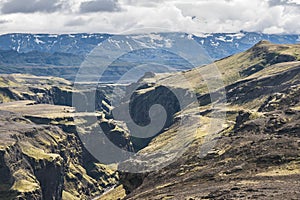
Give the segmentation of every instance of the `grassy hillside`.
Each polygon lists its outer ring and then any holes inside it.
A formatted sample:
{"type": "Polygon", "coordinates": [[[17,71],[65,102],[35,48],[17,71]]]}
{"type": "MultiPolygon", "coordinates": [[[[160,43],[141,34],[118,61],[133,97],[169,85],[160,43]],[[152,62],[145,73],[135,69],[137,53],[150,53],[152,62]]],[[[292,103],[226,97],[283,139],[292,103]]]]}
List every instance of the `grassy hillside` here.
{"type": "Polygon", "coordinates": [[[143,79],[147,82],[157,82],[158,84],[167,85],[175,87],[191,89],[191,85],[193,90],[199,93],[204,93],[208,91],[206,83],[203,77],[206,76],[212,76],[218,72],[211,71],[211,69],[218,69],[225,86],[252,75],[252,74],[256,74],[260,71],[265,70],[261,73],[266,74],[273,72],[275,73],[281,70],[285,70],[291,66],[289,65],[285,65],[285,69],[278,67],[269,67],[278,63],[282,63],[296,61],[300,61],[300,45],[276,45],[266,41],[261,41],[249,50],[217,61],[209,65],[199,67],[190,71],[173,74],[158,74],[154,77],[143,79]],[[186,79],[182,81],[178,81],[181,79],[186,79]],[[188,83],[186,85],[182,83],[188,83]]]}
{"type": "MultiPolygon", "coordinates": [[[[213,65],[204,66],[183,73],[150,75],[144,78],[141,82],[152,83],[151,87],[162,85],[190,90],[189,85],[185,85],[183,79],[187,78],[197,93],[200,102],[208,102],[204,105],[196,108],[187,108],[176,114],[177,122],[164,132],[152,140],[149,145],[138,153],[141,156],[147,156],[149,163],[156,163],[150,157],[155,157],[156,151],[162,152],[181,147],[181,143],[190,142],[185,152],[170,165],[154,172],[142,174],[133,174],[127,173],[121,174],[121,182],[128,193],[125,199],[251,199],[278,199],[285,198],[296,199],[300,195],[299,191],[300,147],[299,139],[300,128],[299,124],[300,86],[300,45],[276,45],[263,41],[247,51],[215,62],[224,78],[224,83],[227,93],[227,103],[222,107],[216,107],[207,101],[210,97],[204,80],[200,77],[199,72],[209,72],[213,65]],[[226,118],[221,127],[217,128],[216,117],[219,113],[226,113],[226,118]],[[203,146],[216,140],[215,146],[202,157],[203,146]]],[[[112,196],[118,192],[111,191],[112,196]]]]}

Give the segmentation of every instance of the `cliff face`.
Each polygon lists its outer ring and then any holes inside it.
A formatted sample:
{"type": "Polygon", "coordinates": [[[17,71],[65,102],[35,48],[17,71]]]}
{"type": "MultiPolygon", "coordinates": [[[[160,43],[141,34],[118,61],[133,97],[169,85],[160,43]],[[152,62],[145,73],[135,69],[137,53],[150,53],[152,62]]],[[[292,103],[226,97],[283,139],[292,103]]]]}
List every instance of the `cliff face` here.
{"type": "MultiPolygon", "coordinates": [[[[27,112],[24,105],[19,105],[13,104],[14,108],[23,114],[16,114],[6,111],[1,111],[1,137],[0,141],[1,157],[1,184],[1,197],[9,199],[87,199],[90,197],[101,194],[106,188],[114,185],[118,179],[117,173],[99,163],[87,152],[76,133],[69,130],[69,132],[63,131],[59,126],[46,123],[46,117],[42,120],[33,122],[29,120],[31,113],[27,112]]],[[[50,106],[48,112],[46,107],[40,107],[49,115],[54,115],[53,110],[58,109],[60,116],[63,112],[54,106],[50,106]]],[[[9,110],[9,106],[2,105],[0,110],[9,110]]],[[[34,109],[38,112],[38,107],[27,108],[34,109]]],[[[53,117],[52,121],[56,121],[53,117]]]]}
{"type": "MultiPolygon", "coordinates": [[[[72,106],[72,97],[73,93],[78,93],[82,99],[87,98],[93,91],[86,90],[78,91],[73,90],[72,83],[63,79],[54,77],[39,77],[28,75],[17,74],[13,75],[0,75],[0,102],[3,103],[15,101],[26,100],[31,100],[38,104],[50,104],[68,106],[72,106]]],[[[106,90],[110,90],[109,87],[103,87],[95,90],[96,97],[95,110],[103,110],[104,108],[101,102],[104,101],[108,102],[107,98],[105,94],[106,90]]]]}
{"type": "MultiPolygon", "coordinates": [[[[1,78],[1,90],[2,104],[0,104],[0,181],[0,199],[89,199],[93,197],[98,196],[106,190],[104,189],[114,186],[118,181],[118,175],[116,171],[98,162],[87,150],[84,146],[76,130],[76,126],[74,109],[70,106],[72,103],[72,95],[71,84],[65,80],[47,77],[46,78],[23,75],[3,75],[1,78]]],[[[105,119],[106,113],[109,114],[110,110],[101,103],[107,101],[104,94],[100,91],[96,93],[97,99],[100,103],[96,104],[97,113],[92,114],[99,119],[96,123],[103,126],[114,127],[114,123],[105,119]]],[[[130,143],[125,136],[125,132],[119,129],[119,133],[113,132],[119,136],[115,137],[116,143],[123,139],[123,143],[127,148],[131,148],[130,143]]],[[[91,112],[79,113],[82,118],[91,116],[91,112]]],[[[89,91],[77,91],[83,96],[88,95],[89,91]]],[[[112,129],[107,129],[107,134],[111,134],[112,129]]]]}
{"type": "MultiPolygon", "coordinates": [[[[243,93],[235,93],[237,98],[231,99],[226,109],[227,115],[227,127],[216,135],[217,144],[204,158],[200,157],[202,146],[205,142],[203,137],[196,140],[187,150],[185,154],[170,165],[160,170],[142,175],[122,174],[121,181],[129,193],[126,199],[161,199],[165,198],[178,199],[233,199],[238,198],[277,199],[286,198],[295,199],[300,195],[299,190],[300,162],[299,164],[300,148],[299,139],[300,127],[299,96],[300,87],[298,81],[299,73],[290,73],[294,75],[294,79],[289,79],[281,83],[282,87],[276,88],[277,81],[260,86],[271,87],[275,90],[270,93],[261,94],[257,91],[258,97],[253,95],[251,89],[243,93]],[[290,82],[296,83],[290,85],[290,82]],[[242,101],[245,97],[246,101],[242,101]]],[[[170,131],[163,133],[150,143],[148,147],[139,153],[146,154],[166,138],[170,131]]],[[[258,86],[263,77],[256,80],[249,80],[245,85],[251,85],[254,81],[258,86]]],[[[202,117],[210,117],[211,110],[202,110],[202,117]]],[[[240,84],[232,90],[240,90],[240,84]]],[[[279,80],[271,76],[269,80],[279,80]]]]}
{"type": "MultiPolygon", "coordinates": [[[[276,45],[266,42],[261,42],[248,51],[219,61],[215,63],[224,77],[227,100],[223,107],[216,107],[218,100],[211,102],[211,95],[220,96],[225,90],[217,90],[211,93],[207,93],[204,80],[198,75],[197,70],[203,72],[213,65],[205,66],[199,69],[175,74],[161,74],[145,78],[141,81],[146,85],[152,84],[151,88],[158,88],[163,85],[169,88],[180,88],[187,91],[191,89],[180,81],[180,77],[189,77],[196,93],[200,105],[196,108],[185,107],[173,116],[171,125],[150,141],[148,145],[137,153],[137,157],[147,158],[148,164],[157,162],[155,155],[158,148],[165,150],[164,146],[180,146],[180,141],[190,141],[183,154],[175,159],[169,165],[154,171],[137,174],[120,172],[120,182],[128,193],[125,199],[260,199],[280,199],[284,198],[297,199],[300,195],[299,191],[300,165],[299,161],[300,153],[299,133],[300,77],[299,45],[276,45]],[[218,113],[222,116],[227,115],[221,129],[208,128],[214,126],[213,122],[218,113]],[[203,147],[215,141],[212,149],[203,154],[203,147]],[[181,121],[189,121],[192,123],[177,123],[181,121]],[[193,130],[197,130],[193,133],[189,133],[193,130]]],[[[150,94],[154,90],[145,90],[133,98],[137,100],[150,94]]],[[[129,164],[138,167],[138,163],[128,161],[121,164],[120,166],[129,164]]],[[[137,110],[144,110],[141,102],[137,110]]],[[[116,193],[112,192],[112,196],[117,197],[116,193]]]]}

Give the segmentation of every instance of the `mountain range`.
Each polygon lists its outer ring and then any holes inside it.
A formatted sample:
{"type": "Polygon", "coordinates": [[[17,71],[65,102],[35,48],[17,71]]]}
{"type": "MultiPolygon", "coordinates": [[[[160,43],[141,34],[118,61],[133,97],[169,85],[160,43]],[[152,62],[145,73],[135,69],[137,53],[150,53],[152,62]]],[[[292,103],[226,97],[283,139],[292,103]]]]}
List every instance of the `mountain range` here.
{"type": "MultiPolygon", "coordinates": [[[[175,70],[183,70],[181,66],[186,66],[185,61],[179,58],[175,54],[182,49],[190,49],[185,53],[192,53],[193,49],[190,44],[196,43],[205,53],[208,59],[198,63],[198,65],[207,64],[211,62],[246,50],[261,40],[267,40],[276,44],[296,44],[300,42],[300,35],[285,35],[267,34],[242,31],[238,33],[221,33],[194,35],[183,33],[156,33],[146,34],[124,35],[98,34],[88,34],[84,33],[80,34],[8,34],[0,36],[0,72],[8,74],[13,73],[26,73],[36,75],[45,75],[59,76],[70,80],[74,80],[79,68],[88,55],[103,44],[114,49],[139,49],[137,51],[131,52],[119,59],[115,60],[103,79],[104,82],[116,82],[123,71],[127,71],[134,67],[127,65],[134,63],[139,66],[139,59],[147,58],[149,63],[156,63],[175,68],[175,70]],[[174,48],[174,42],[178,41],[184,39],[190,42],[184,42],[174,48]],[[134,44],[139,47],[134,48],[134,44]],[[175,62],[178,66],[173,66],[175,62]],[[126,66],[124,70],[124,62],[126,66]],[[165,62],[161,63],[162,59],[165,62]]],[[[188,66],[189,69],[198,66],[188,66]]],[[[110,51],[106,56],[110,57],[110,51]]]]}

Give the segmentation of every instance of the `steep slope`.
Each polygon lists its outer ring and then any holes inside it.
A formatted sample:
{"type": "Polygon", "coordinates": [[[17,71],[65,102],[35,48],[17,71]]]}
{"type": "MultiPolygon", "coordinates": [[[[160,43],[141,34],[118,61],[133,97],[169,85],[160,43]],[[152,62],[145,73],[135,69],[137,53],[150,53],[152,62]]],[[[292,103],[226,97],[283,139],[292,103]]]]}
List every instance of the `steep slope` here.
{"type": "MultiPolygon", "coordinates": [[[[80,122],[74,120],[78,115],[83,118],[96,117],[97,121],[94,122],[96,126],[111,127],[106,133],[109,138],[113,135],[118,136],[111,139],[118,145],[121,140],[124,148],[132,148],[126,132],[119,128],[113,121],[105,119],[109,113],[109,108],[104,106],[108,103],[101,103],[107,101],[104,94],[99,92],[97,99],[100,103],[97,105],[98,111],[93,113],[85,112],[75,113],[75,109],[69,106],[72,105],[72,92],[78,92],[83,96],[88,95],[88,91],[73,91],[69,82],[63,79],[50,77],[39,77],[28,75],[1,75],[1,93],[0,114],[1,118],[0,123],[0,199],[88,199],[96,197],[103,193],[106,189],[114,186],[118,181],[118,175],[114,168],[106,166],[98,162],[87,150],[83,144],[80,137],[77,132],[76,127],[79,123],[85,123],[84,120],[80,122]],[[116,130],[112,131],[115,126],[116,130]]],[[[88,132],[91,127],[86,127],[88,132]]]]}
{"type": "MultiPolygon", "coordinates": [[[[46,116],[38,121],[32,119],[25,106],[21,101],[20,103],[6,104],[1,105],[1,125],[0,142],[1,162],[0,169],[1,173],[0,186],[1,199],[87,199],[101,194],[105,188],[109,187],[115,184],[118,179],[117,174],[113,171],[97,162],[86,150],[76,134],[72,129],[66,130],[67,121],[69,118],[62,116],[64,109],[65,113],[67,108],[63,108],[52,106],[29,107],[28,109],[40,113],[45,112],[51,116],[52,123],[48,123],[46,116]],[[57,119],[63,120],[56,123],[65,125],[64,131],[56,125],[53,125],[57,119]],[[8,112],[4,110],[11,110],[14,112],[8,112]]],[[[32,102],[25,102],[26,106],[32,102]]]]}
{"type": "MultiPolygon", "coordinates": [[[[279,45],[273,44],[267,41],[261,41],[252,48],[244,52],[219,60],[209,65],[204,66],[188,71],[184,72],[180,72],[176,75],[172,74],[158,74],[154,77],[144,80],[147,82],[157,82],[158,84],[167,85],[173,87],[177,87],[186,88],[190,89],[191,85],[198,93],[203,93],[207,92],[207,88],[205,80],[201,77],[215,72],[210,72],[210,69],[214,66],[216,66],[222,76],[225,85],[231,84],[243,78],[247,77],[273,65],[277,63],[296,61],[300,61],[300,45],[279,45]],[[182,82],[178,81],[178,78],[181,78],[184,77],[189,81],[189,85],[182,85],[182,82]]],[[[273,67],[274,72],[275,72],[283,68],[277,67],[273,67]]],[[[285,66],[289,68],[289,65],[285,66]]],[[[267,73],[271,73],[270,71],[267,73]]]]}
{"type": "MultiPolygon", "coordinates": [[[[215,107],[215,102],[210,102],[210,97],[203,81],[196,70],[208,70],[210,65],[186,72],[180,73],[191,78],[201,106],[197,108],[186,108],[175,115],[176,119],[174,124],[164,131],[150,142],[147,147],[138,152],[138,156],[144,156],[148,158],[147,162],[156,163],[155,157],[146,155],[151,155],[159,149],[163,149],[169,143],[179,145],[182,139],[192,141],[186,148],[184,154],[178,158],[171,164],[157,171],[138,174],[121,172],[121,182],[128,194],[124,199],[262,199],[298,199],[300,195],[300,185],[299,181],[300,173],[300,153],[299,132],[300,78],[299,45],[276,45],[263,41],[247,51],[216,62],[225,79],[227,95],[227,104],[223,107],[215,107]],[[212,120],[216,117],[216,113],[226,113],[226,120],[221,129],[210,130],[212,120]],[[214,146],[208,153],[203,152],[203,147],[212,141],[217,141],[214,146]],[[190,123],[180,123],[181,120],[190,120],[190,123]],[[189,133],[195,128],[195,133],[189,133]],[[211,135],[207,141],[207,134],[211,135]],[[256,64],[260,66],[257,71],[256,64]],[[193,121],[195,119],[201,122],[193,121]]],[[[179,78],[179,74],[162,74],[158,75],[147,76],[141,81],[153,87],[165,86],[190,90],[179,78]]],[[[112,191],[110,198],[119,193],[112,191]]],[[[135,161],[128,161],[133,167],[135,161]]],[[[217,89],[216,94],[223,91],[217,89]]]]}
{"type": "Polygon", "coordinates": [[[32,100],[38,103],[43,103],[63,105],[72,105],[71,98],[71,92],[72,90],[70,82],[60,78],[50,77],[38,77],[29,75],[21,74],[15,75],[0,75],[0,102],[4,103],[21,100],[32,100]]]}
{"type": "MultiPolygon", "coordinates": [[[[161,199],[165,198],[178,199],[216,199],[241,198],[276,199],[287,198],[296,199],[299,195],[300,183],[299,185],[300,167],[299,159],[300,151],[299,136],[300,130],[299,123],[300,87],[299,82],[300,62],[294,69],[268,76],[249,80],[231,87],[229,94],[229,103],[226,109],[229,126],[215,136],[218,141],[213,150],[203,159],[199,157],[204,137],[196,140],[182,157],[166,168],[159,171],[148,174],[140,187],[126,198],[130,199],[161,199]]],[[[140,154],[147,153],[161,143],[165,143],[168,136],[172,131],[172,129],[155,138],[140,154]]],[[[203,110],[201,116],[209,118],[211,110],[203,110]]],[[[124,180],[125,185],[130,183],[126,174],[124,180]]]]}

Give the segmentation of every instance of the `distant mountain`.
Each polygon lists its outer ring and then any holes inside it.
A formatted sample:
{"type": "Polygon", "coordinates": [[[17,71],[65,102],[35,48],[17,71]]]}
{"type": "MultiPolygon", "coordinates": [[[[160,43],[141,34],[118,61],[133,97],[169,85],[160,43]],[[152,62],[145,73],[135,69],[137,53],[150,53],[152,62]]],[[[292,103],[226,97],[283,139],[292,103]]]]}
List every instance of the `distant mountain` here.
{"type": "Polygon", "coordinates": [[[32,51],[24,53],[19,53],[15,51],[11,50],[0,50],[0,62],[1,64],[14,65],[38,65],[47,66],[51,65],[58,66],[79,66],[84,58],[84,56],[82,55],[77,55],[69,53],[60,53],[62,52],[49,53],[36,51],[32,51]]]}
{"type": "MultiPolygon", "coordinates": [[[[100,43],[114,36],[109,34],[88,34],[84,33],[80,34],[64,34],[60,35],[54,34],[21,34],[16,33],[12,34],[0,35],[0,50],[13,50],[21,53],[25,53],[35,51],[50,53],[60,52],[81,55],[86,55],[100,43]]],[[[190,37],[202,45],[213,59],[219,59],[245,50],[262,40],[267,40],[273,43],[280,44],[294,44],[300,42],[300,35],[287,35],[267,34],[251,32],[244,32],[242,31],[238,33],[225,33],[205,34],[196,36],[194,35],[190,37]]],[[[170,42],[187,34],[184,33],[154,33],[152,34],[147,34],[135,35],[140,39],[142,38],[147,47],[150,44],[162,44],[162,41],[170,42]]],[[[127,36],[125,35],[122,37],[117,37],[121,40],[127,41],[127,36]]],[[[108,41],[112,43],[117,41],[108,41]]]]}
{"type": "Polygon", "coordinates": [[[52,34],[8,34],[0,36],[0,73],[28,73],[36,75],[54,75],[73,80],[77,72],[79,67],[89,53],[94,49],[101,44],[107,47],[103,48],[106,57],[111,57],[111,53],[118,51],[125,51],[130,52],[121,57],[114,60],[105,73],[102,81],[106,81],[113,82],[117,80],[127,71],[142,64],[154,63],[173,68],[176,70],[183,70],[195,67],[187,64],[186,60],[179,57],[176,53],[184,49],[186,54],[191,55],[196,48],[190,44],[196,43],[210,59],[195,63],[198,65],[206,64],[212,61],[217,60],[248,49],[261,40],[267,40],[276,44],[295,44],[300,42],[300,35],[286,35],[266,34],[242,31],[238,33],[225,33],[205,34],[196,36],[183,33],[159,33],[128,35],[92,34],[64,34],[60,35],[52,34]],[[191,42],[179,42],[185,40],[191,42]]]}
{"type": "Polygon", "coordinates": [[[25,53],[33,51],[37,51],[41,52],[50,53],[60,52],[81,55],[85,55],[90,52],[93,48],[103,41],[109,38],[112,35],[106,34],[64,34],[60,35],[52,34],[24,34],[14,33],[12,34],[0,35],[0,49],[5,50],[12,50],[16,51],[20,53],[25,53]]]}

